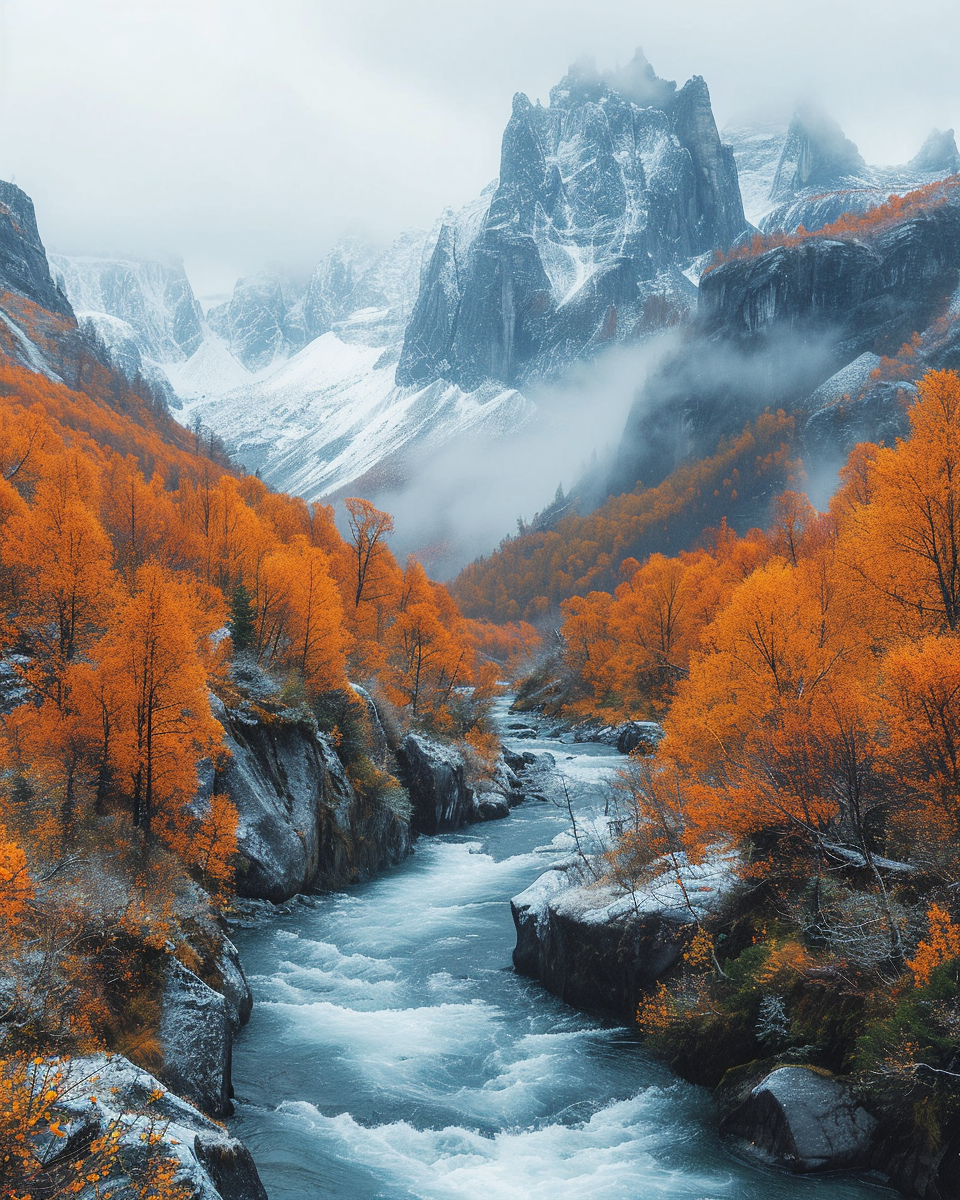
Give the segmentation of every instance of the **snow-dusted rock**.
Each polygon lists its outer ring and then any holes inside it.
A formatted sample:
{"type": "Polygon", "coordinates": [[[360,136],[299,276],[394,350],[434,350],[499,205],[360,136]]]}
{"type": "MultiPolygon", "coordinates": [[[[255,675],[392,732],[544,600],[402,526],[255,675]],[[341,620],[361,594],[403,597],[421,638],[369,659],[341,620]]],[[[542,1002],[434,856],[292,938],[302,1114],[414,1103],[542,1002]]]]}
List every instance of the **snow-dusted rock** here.
{"type": "MultiPolygon", "coordinates": [[[[114,1123],[122,1127],[121,1158],[128,1168],[144,1159],[148,1147],[141,1135],[149,1130],[161,1136],[157,1149],[180,1163],[175,1182],[191,1189],[191,1200],[268,1200],[248,1148],[184,1100],[165,1090],[156,1078],[120,1056],[99,1054],[68,1060],[62,1067],[65,1076],[57,1111],[63,1114],[61,1125],[67,1135],[63,1149],[68,1152],[102,1134],[114,1123]]],[[[80,1193],[80,1200],[94,1200],[97,1186],[80,1193]]],[[[121,1190],[114,1194],[122,1194],[122,1178],[115,1183],[121,1190]]]]}
{"type": "Polygon", "coordinates": [[[516,387],[529,378],[553,374],[561,367],[649,324],[651,296],[663,294],[684,308],[684,290],[694,288],[675,271],[677,265],[718,246],[727,246],[746,229],[732,152],[720,143],[705,82],[695,76],[678,93],[674,84],[659,80],[640,52],[624,72],[600,76],[591,66],[578,65],[551,91],[549,107],[535,106],[518,94],[503,139],[498,185],[483,210],[473,206],[444,225],[426,269],[397,370],[397,383],[419,386],[442,377],[469,391],[492,379],[516,387]]]}
{"type": "Polygon", "coordinates": [[[230,1007],[224,996],[212,989],[174,958],[166,964],[162,996],[159,1036],[164,1062],[160,1075],[166,1085],[210,1115],[221,1116],[232,1112],[230,1080],[233,1032],[230,1007]]]}
{"type": "Polygon", "coordinates": [[[467,783],[463,758],[456,749],[412,733],[406,735],[397,750],[397,758],[402,780],[409,791],[413,812],[411,826],[415,832],[429,834],[457,829],[477,818],[477,807],[474,793],[467,783]]]}
{"type": "Polygon", "coordinates": [[[800,1173],[869,1167],[871,1158],[871,1142],[878,1123],[856,1100],[847,1086],[841,1081],[804,1067],[782,1067],[767,1075],[723,1122],[722,1132],[739,1138],[783,1167],[800,1173]]]}
{"type": "Polygon", "coordinates": [[[501,819],[509,816],[511,806],[503,796],[495,792],[479,792],[476,798],[477,818],[482,821],[501,819]]]}
{"type": "Polygon", "coordinates": [[[218,988],[226,1001],[228,1018],[234,1035],[249,1019],[253,1005],[253,997],[242,966],[237,948],[228,938],[222,936],[222,946],[214,964],[219,978],[218,988]]]}
{"type": "Polygon", "coordinates": [[[141,354],[156,363],[184,361],[199,348],[203,336],[201,311],[180,259],[117,259],[52,255],[50,265],[63,282],[64,290],[75,310],[88,315],[102,314],[122,321],[133,331],[141,354]]]}
{"type": "Polygon", "coordinates": [[[733,884],[732,860],[720,857],[705,865],[682,865],[679,884],[676,871],[671,869],[634,894],[593,879],[591,872],[599,866],[576,856],[556,864],[510,902],[518,938],[513,958],[516,970],[539,980],[546,988],[570,1004],[633,1016],[639,994],[659,979],[680,959],[690,925],[713,909],[733,884]]]}
{"type": "Polygon", "coordinates": [[[628,754],[639,748],[644,753],[653,753],[657,748],[664,735],[663,727],[658,723],[653,721],[629,721],[617,727],[616,747],[619,753],[628,754]]]}

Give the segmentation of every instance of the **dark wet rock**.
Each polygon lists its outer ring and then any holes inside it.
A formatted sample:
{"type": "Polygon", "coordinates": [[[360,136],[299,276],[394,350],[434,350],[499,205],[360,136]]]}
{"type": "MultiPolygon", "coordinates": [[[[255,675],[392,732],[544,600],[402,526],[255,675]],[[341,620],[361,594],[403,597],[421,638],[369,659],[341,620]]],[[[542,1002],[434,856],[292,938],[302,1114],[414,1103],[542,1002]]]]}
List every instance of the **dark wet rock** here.
{"type": "Polygon", "coordinates": [[[160,1075],[164,1083],[174,1091],[213,1116],[223,1116],[233,1111],[230,1101],[232,1041],[231,1013],[226,1000],[175,959],[171,959],[166,966],[162,994],[159,1036],[164,1062],[160,1075]]]}
{"type": "Polygon", "coordinates": [[[253,996],[245,975],[237,948],[228,938],[224,937],[214,965],[218,978],[217,990],[222,994],[226,1002],[229,1021],[234,1035],[249,1020],[253,1005],[253,996]]]}
{"type": "Polygon", "coordinates": [[[498,793],[490,792],[480,792],[476,800],[478,817],[480,821],[486,821],[506,818],[510,813],[510,805],[506,799],[498,793]]]}
{"type": "Polygon", "coordinates": [[[642,753],[650,754],[655,752],[664,735],[663,727],[659,723],[651,721],[631,721],[618,726],[616,732],[617,736],[616,747],[620,754],[629,754],[638,748],[642,753]]]}
{"type": "Polygon", "coordinates": [[[512,807],[522,803],[525,797],[523,782],[517,772],[516,768],[507,760],[506,753],[502,753],[499,757],[496,766],[493,779],[493,789],[512,807]]]}
{"type": "Polygon", "coordinates": [[[687,868],[689,907],[671,873],[635,895],[596,880],[587,864],[578,857],[556,865],[510,902],[518,937],[512,960],[518,972],[536,979],[564,1001],[579,1007],[609,1011],[632,1020],[640,992],[650,987],[679,961],[693,922],[712,909],[733,883],[728,863],[720,861],[706,868],[687,868]]]}
{"type": "Polygon", "coordinates": [[[50,271],[45,250],[40,238],[33,202],[22,190],[12,183],[0,181],[0,291],[13,291],[50,313],[73,319],[73,311],[64,293],[55,283],[50,271]]]}
{"type": "Polygon", "coordinates": [[[782,1067],[769,1074],[723,1122],[722,1132],[743,1140],[752,1148],[760,1151],[780,1166],[799,1173],[865,1168],[871,1165],[872,1139],[878,1123],[856,1100],[848,1086],[839,1080],[805,1067],[782,1067]]]}
{"type": "Polygon", "coordinates": [[[410,851],[412,839],[405,797],[399,792],[370,805],[356,794],[335,751],[307,718],[279,718],[266,723],[239,711],[229,713],[216,703],[215,710],[225,729],[225,742],[232,755],[219,781],[239,811],[238,845],[242,858],[237,877],[238,895],[280,902],[312,888],[341,886],[400,861],[410,851]]]}
{"type": "Polygon", "coordinates": [[[408,789],[412,806],[411,828],[418,833],[431,834],[458,829],[476,818],[476,803],[473,790],[467,785],[464,760],[458,750],[410,732],[404,737],[396,753],[401,780],[408,789]]]}
{"type": "Polygon", "coordinates": [[[62,1098],[56,1105],[66,1137],[62,1151],[65,1156],[96,1137],[104,1135],[114,1121],[123,1129],[120,1145],[121,1159],[130,1166],[145,1162],[149,1147],[140,1135],[151,1125],[159,1122],[161,1145],[166,1157],[177,1159],[181,1169],[178,1177],[192,1187],[191,1200],[268,1200],[249,1150],[219,1125],[201,1114],[193,1105],[164,1089],[159,1080],[121,1056],[99,1054],[67,1060],[62,1069],[65,1075],[62,1098]],[[96,1104],[91,1103],[90,1095],[96,1095],[96,1104]]]}

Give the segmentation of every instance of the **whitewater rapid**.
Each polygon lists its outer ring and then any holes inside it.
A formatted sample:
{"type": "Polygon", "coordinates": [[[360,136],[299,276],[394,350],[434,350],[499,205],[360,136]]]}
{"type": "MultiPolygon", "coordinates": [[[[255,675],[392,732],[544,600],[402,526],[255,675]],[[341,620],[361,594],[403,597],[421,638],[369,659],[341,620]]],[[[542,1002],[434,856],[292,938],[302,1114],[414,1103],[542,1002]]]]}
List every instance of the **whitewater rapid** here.
{"type": "MultiPolygon", "coordinates": [[[[235,1044],[233,1067],[237,1112],[230,1130],[248,1142],[271,1200],[660,1200],[865,1200],[883,1193],[859,1181],[800,1181],[736,1159],[716,1136],[710,1095],[680,1081],[644,1052],[632,1030],[574,1011],[511,969],[514,930],[508,900],[569,849],[567,812],[551,803],[528,801],[506,819],[439,838],[421,838],[411,859],[375,881],[341,894],[310,898],[234,934],[256,997],[252,1019],[235,1044]]],[[[551,750],[569,781],[576,810],[587,827],[605,808],[604,781],[622,760],[606,747],[523,740],[517,747],[551,750]]]]}

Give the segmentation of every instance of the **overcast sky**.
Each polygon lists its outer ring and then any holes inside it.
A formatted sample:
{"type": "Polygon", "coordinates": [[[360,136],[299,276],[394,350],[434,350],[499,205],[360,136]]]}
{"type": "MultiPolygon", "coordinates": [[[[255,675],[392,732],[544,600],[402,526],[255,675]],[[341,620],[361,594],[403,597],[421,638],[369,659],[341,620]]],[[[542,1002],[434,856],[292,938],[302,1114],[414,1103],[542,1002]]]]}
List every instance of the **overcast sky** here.
{"type": "Polygon", "coordinates": [[[428,227],[445,207],[464,204],[497,174],[500,138],[515,90],[543,100],[573,59],[592,54],[602,68],[626,62],[640,44],[660,75],[680,81],[702,73],[710,87],[720,127],[743,109],[780,112],[802,97],[815,97],[838,118],[869,162],[897,162],[913,156],[930,127],[960,124],[956,61],[960,24],[958,0],[916,0],[910,7],[887,0],[814,0],[786,5],[766,0],[478,0],[470,4],[454,0],[0,0],[0,178],[14,178],[36,201],[41,232],[49,247],[70,253],[181,253],[201,294],[228,290],[237,274],[274,264],[306,272],[342,233],[355,230],[385,241],[413,224],[428,227]]]}

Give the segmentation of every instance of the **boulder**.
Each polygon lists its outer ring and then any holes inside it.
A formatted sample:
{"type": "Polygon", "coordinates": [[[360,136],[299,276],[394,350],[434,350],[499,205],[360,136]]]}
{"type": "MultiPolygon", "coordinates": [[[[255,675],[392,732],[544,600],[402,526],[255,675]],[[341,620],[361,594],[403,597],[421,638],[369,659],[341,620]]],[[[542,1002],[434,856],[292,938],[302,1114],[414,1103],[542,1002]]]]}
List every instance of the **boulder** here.
{"type": "Polygon", "coordinates": [[[243,970],[238,951],[232,942],[224,936],[222,946],[214,964],[220,979],[219,990],[226,1001],[228,1018],[234,1035],[249,1020],[253,1005],[253,996],[243,970]]]}
{"type": "MultiPolygon", "coordinates": [[[[66,1136],[62,1153],[76,1154],[78,1147],[118,1126],[122,1129],[121,1158],[128,1170],[145,1159],[149,1147],[141,1136],[148,1128],[159,1137],[165,1157],[178,1159],[177,1184],[191,1187],[191,1200],[267,1200],[267,1196],[248,1148],[188,1103],[164,1089],[158,1079],[120,1056],[99,1054],[67,1060],[60,1068],[64,1077],[56,1107],[66,1136]]],[[[96,1188],[81,1193],[81,1200],[92,1200],[96,1188]]]]}
{"type": "Polygon", "coordinates": [[[505,754],[500,754],[495,769],[493,781],[493,790],[500,795],[511,808],[523,802],[525,795],[523,783],[515,768],[508,763],[505,754]]]}
{"type": "Polygon", "coordinates": [[[417,734],[410,733],[404,737],[397,751],[397,759],[402,781],[408,789],[413,810],[410,827],[417,833],[432,834],[461,828],[464,824],[476,819],[477,809],[473,791],[466,783],[464,759],[455,748],[437,743],[417,734]]]}
{"type": "Polygon", "coordinates": [[[165,1084],[205,1112],[215,1116],[222,1116],[233,1112],[230,1100],[232,1043],[233,1029],[230,1006],[224,996],[211,988],[175,959],[170,959],[165,969],[159,1036],[164,1062],[160,1075],[165,1084]]]}
{"type": "Polygon", "coordinates": [[[799,1173],[866,1168],[871,1165],[871,1144],[878,1123],[856,1100],[848,1087],[839,1080],[806,1067],[789,1066],[777,1069],[764,1078],[723,1122],[721,1132],[742,1139],[781,1166],[799,1173]]]}
{"type": "Polygon", "coordinates": [[[479,794],[477,798],[477,811],[480,821],[486,821],[504,818],[510,815],[510,806],[506,799],[498,793],[486,792],[479,794]]]}
{"type": "Polygon", "coordinates": [[[720,858],[707,865],[681,866],[683,886],[678,885],[676,870],[666,870],[641,890],[626,892],[612,884],[597,881],[601,864],[578,856],[559,862],[510,902],[518,937],[513,959],[517,972],[533,977],[566,1002],[579,1007],[607,1011],[632,1020],[640,992],[649,988],[678,962],[694,922],[713,909],[733,884],[732,859],[720,858]]]}
{"type": "Polygon", "coordinates": [[[217,782],[236,806],[239,814],[238,840],[241,862],[237,875],[238,895],[279,903],[317,887],[336,887],[370,876],[383,867],[401,861],[413,846],[409,820],[403,804],[369,803],[356,794],[335,750],[306,717],[278,717],[267,724],[240,710],[227,711],[218,700],[212,707],[224,727],[224,741],[232,756],[217,782]]]}
{"type": "Polygon", "coordinates": [[[664,736],[664,730],[659,723],[651,721],[629,721],[617,727],[616,732],[616,747],[619,753],[628,754],[638,749],[645,754],[651,754],[655,752],[664,736]]]}

